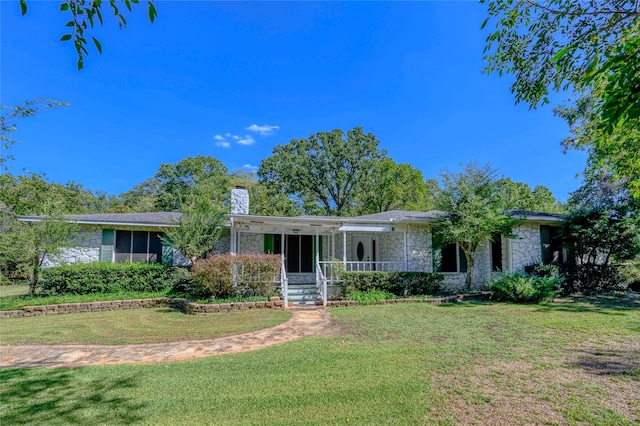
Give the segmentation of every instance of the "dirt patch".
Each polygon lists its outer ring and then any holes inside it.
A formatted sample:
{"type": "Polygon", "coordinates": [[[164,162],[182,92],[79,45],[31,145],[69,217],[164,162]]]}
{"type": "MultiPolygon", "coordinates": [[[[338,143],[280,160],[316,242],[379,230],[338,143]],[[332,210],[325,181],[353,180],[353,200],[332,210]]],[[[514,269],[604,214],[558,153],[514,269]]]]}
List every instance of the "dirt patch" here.
{"type": "Polygon", "coordinates": [[[603,412],[632,424],[640,422],[639,396],[640,378],[640,342],[612,343],[601,348],[592,346],[567,349],[565,358],[542,358],[534,363],[520,360],[508,361],[497,361],[487,365],[470,367],[454,374],[429,373],[433,387],[442,399],[442,408],[434,418],[440,420],[452,420],[457,424],[526,425],[541,425],[591,422],[603,412]]]}

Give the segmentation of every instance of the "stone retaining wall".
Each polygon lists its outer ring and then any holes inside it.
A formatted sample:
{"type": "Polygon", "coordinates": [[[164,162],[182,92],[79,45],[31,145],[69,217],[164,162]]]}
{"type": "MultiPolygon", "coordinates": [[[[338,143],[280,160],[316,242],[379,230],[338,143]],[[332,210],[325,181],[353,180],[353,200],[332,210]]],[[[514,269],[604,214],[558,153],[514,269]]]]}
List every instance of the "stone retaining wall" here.
{"type": "MultiPolygon", "coordinates": [[[[203,304],[191,302],[187,299],[169,298],[162,298],[129,300],[77,303],[23,307],[19,310],[0,311],[0,318],[14,318],[86,312],[98,312],[131,309],[163,307],[179,310],[187,314],[202,314],[250,310],[255,309],[273,309],[284,310],[284,301],[277,297],[271,297],[269,301],[224,303],[218,304],[203,304]]],[[[482,300],[490,298],[491,292],[455,295],[438,298],[407,298],[386,300],[378,304],[415,303],[428,303],[435,304],[459,302],[465,300],[482,300]]],[[[327,307],[357,306],[359,302],[351,300],[340,300],[336,301],[327,301],[327,307]]]]}
{"type": "Polygon", "coordinates": [[[277,297],[272,297],[269,301],[251,302],[241,302],[214,304],[201,304],[192,302],[186,299],[164,298],[96,302],[73,303],[39,306],[26,306],[19,310],[5,311],[0,311],[0,318],[15,318],[35,316],[88,312],[98,312],[118,310],[146,308],[165,307],[176,309],[188,314],[200,314],[235,311],[243,311],[253,309],[284,309],[284,301],[277,297]]]}

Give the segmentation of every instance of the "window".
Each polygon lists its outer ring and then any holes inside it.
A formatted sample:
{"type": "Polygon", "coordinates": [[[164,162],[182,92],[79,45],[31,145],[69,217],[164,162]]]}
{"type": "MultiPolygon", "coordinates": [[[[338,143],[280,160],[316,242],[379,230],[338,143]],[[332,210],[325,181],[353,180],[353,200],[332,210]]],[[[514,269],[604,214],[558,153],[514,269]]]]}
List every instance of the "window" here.
{"type": "Polygon", "coordinates": [[[440,235],[436,234],[432,234],[432,244],[434,256],[434,270],[438,272],[467,272],[467,261],[463,251],[457,244],[444,244],[440,235]]]}
{"type": "Polygon", "coordinates": [[[491,243],[492,267],[492,271],[503,271],[503,265],[502,258],[503,254],[502,247],[502,234],[495,234],[491,243]]]}
{"type": "Polygon", "coordinates": [[[540,230],[541,258],[543,264],[560,264],[565,262],[560,236],[560,228],[555,226],[541,225],[540,230]]]}
{"type": "Polygon", "coordinates": [[[131,231],[115,230],[115,253],[114,258],[116,263],[125,262],[135,262],[162,263],[162,232],[144,231],[131,231]]]}

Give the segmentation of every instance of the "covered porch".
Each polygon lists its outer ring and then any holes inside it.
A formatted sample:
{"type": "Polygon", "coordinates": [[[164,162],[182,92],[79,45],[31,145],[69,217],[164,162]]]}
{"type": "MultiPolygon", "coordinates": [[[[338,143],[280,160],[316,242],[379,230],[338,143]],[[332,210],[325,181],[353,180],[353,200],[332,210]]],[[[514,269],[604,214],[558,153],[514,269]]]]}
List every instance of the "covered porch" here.
{"type": "Polygon", "coordinates": [[[408,229],[380,223],[348,223],[349,218],[319,217],[273,217],[242,215],[233,215],[231,219],[229,249],[229,253],[271,253],[281,255],[281,274],[277,286],[287,305],[290,298],[298,298],[321,301],[323,305],[341,283],[338,278],[340,271],[407,271],[410,267],[408,236],[408,229]]]}

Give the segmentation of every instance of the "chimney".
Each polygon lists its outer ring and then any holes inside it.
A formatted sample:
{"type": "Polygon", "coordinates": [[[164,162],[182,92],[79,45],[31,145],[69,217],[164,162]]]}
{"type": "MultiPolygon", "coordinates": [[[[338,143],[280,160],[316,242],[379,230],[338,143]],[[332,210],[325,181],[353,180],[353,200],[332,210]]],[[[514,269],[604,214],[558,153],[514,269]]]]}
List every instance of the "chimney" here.
{"type": "Polygon", "coordinates": [[[231,190],[231,214],[249,214],[249,195],[247,189],[243,186],[236,186],[236,188],[231,190]]]}

